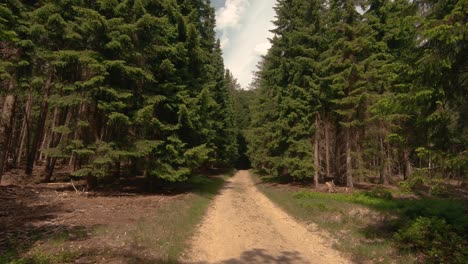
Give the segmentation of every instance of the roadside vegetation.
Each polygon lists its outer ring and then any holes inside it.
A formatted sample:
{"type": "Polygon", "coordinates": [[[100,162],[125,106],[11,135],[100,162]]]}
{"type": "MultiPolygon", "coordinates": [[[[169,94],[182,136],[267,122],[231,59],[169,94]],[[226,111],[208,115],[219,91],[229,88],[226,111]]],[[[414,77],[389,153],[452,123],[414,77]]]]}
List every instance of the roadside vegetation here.
{"type": "Polygon", "coordinates": [[[271,49],[261,59],[250,90],[242,90],[235,77],[224,65],[221,44],[216,32],[216,13],[210,0],[102,0],[32,1],[2,0],[0,9],[0,263],[22,263],[111,262],[116,258],[131,263],[175,262],[185,246],[185,241],[201,218],[211,198],[223,183],[219,178],[195,176],[208,170],[251,167],[277,181],[313,183],[318,192],[325,184],[349,193],[328,194],[270,184],[259,184],[262,191],[292,214],[305,221],[315,222],[333,235],[339,249],[349,253],[356,262],[376,262],[467,263],[467,225],[468,103],[468,21],[466,0],[368,0],[277,0],[271,49]],[[359,192],[362,183],[377,188],[359,192]],[[388,186],[398,189],[397,193],[389,193],[388,186]],[[413,192],[403,197],[400,192],[413,192]]]}
{"type": "Polygon", "coordinates": [[[207,168],[231,168],[238,158],[237,136],[239,132],[235,123],[230,73],[225,70],[220,43],[215,34],[215,11],[209,1],[147,1],[143,0],[119,1],[110,0],[88,1],[27,1],[8,0],[0,2],[0,124],[0,183],[13,170],[21,170],[30,177],[38,175],[43,182],[55,182],[60,167],[66,166],[68,175],[88,180],[88,188],[94,187],[99,180],[111,176],[115,178],[140,176],[173,182],[184,182],[194,174],[207,168]]]}
{"type": "Polygon", "coordinates": [[[248,154],[253,168],[275,177],[299,181],[313,181],[315,186],[333,180],[335,184],[352,188],[356,183],[367,182],[389,185],[404,181],[416,183],[421,180],[436,188],[431,191],[440,192],[442,185],[455,181],[461,186],[467,178],[468,164],[467,109],[468,61],[466,0],[430,1],[368,1],[278,0],[276,7],[274,37],[271,41],[272,46],[261,62],[252,85],[249,128],[245,132],[248,144],[248,154]]]}
{"type": "MultiPolygon", "coordinates": [[[[187,247],[187,241],[193,233],[194,229],[201,220],[211,200],[217,193],[223,184],[226,176],[195,176],[190,179],[182,190],[175,186],[164,186],[171,191],[165,194],[135,194],[127,193],[109,194],[96,192],[87,196],[69,191],[60,192],[66,198],[56,201],[61,204],[61,208],[56,208],[54,212],[48,211],[43,208],[44,214],[37,214],[36,208],[32,205],[28,212],[31,216],[27,223],[21,223],[21,213],[11,221],[16,221],[16,227],[10,226],[4,237],[0,239],[1,244],[0,263],[23,264],[51,264],[83,262],[88,263],[105,263],[115,261],[120,261],[126,263],[175,263],[187,247]],[[52,213],[54,217],[45,217],[52,213]],[[103,205],[113,209],[108,210],[103,205]],[[66,213],[73,211],[77,214],[66,213]],[[82,207],[75,207],[79,203],[82,207]]],[[[50,205],[54,204],[55,200],[45,202],[50,205]]],[[[17,197],[21,200],[27,197],[17,197]]]]}
{"type": "Polygon", "coordinates": [[[136,227],[132,232],[133,242],[143,246],[161,256],[160,261],[170,263],[177,263],[180,256],[188,247],[188,240],[192,235],[195,228],[201,221],[208,206],[211,200],[218,192],[224,183],[224,179],[219,177],[210,178],[204,177],[195,177],[190,180],[190,184],[196,188],[190,195],[186,195],[183,199],[167,204],[149,216],[141,219],[137,222],[136,227]]]}
{"type": "Polygon", "coordinates": [[[328,231],[335,243],[336,248],[348,255],[354,262],[362,263],[465,263],[468,258],[468,222],[466,201],[446,198],[418,198],[414,195],[410,198],[401,198],[401,192],[378,187],[369,190],[355,191],[351,193],[324,193],[310,190],[310,188],[271,183],[271,178],[262,179],[262,177],[254,176],[259,190],[289,213],[302,221],[315,223],[318,227],[328,231]]]}
{"type": "Polygon", "coordinates": [[[258,185],[263,192],[287,211],[306,222],[310,221],[329,231],[336,243],[338,249],[348,253],[357,263],[410,263],[468,263],[467,174],[468,170],[467,95],[467,2],[462,0],[432,1],[369,1],[277,0],[271,47],[260,63],[249,93],[252,97],[248,109],[248,128],[244,131],[248,144],[248,156],[255,171],[265,176],[262,180],[271,183],[258,185]]]}

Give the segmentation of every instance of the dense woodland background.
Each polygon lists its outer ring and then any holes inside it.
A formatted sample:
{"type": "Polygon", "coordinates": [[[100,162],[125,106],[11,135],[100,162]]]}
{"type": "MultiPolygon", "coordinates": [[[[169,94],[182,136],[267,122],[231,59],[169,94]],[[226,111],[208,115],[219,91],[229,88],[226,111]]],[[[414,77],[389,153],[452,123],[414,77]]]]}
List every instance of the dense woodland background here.
{"type": "Polygon", "coordinates": [[[261,186],[267,196],[299,219],[320,224],[339,240],[344,251],[353,252],[357,263],[383,263],[387,262],[402,263],[412,262],[401,258],[405,252],[415,254],[417,263],[464,263],[468,260],[466,201],[466,181],[468,166],[468,3],[464,0],[329,0],[278,0],[271,48],[260,64],[251,90],[239,93],[249,100],[250,119],[242,132],[248,143],[248,155],[255,170],[266,175],[262,179],[275,182],[306,182],[314,185],[319,192],[328,189],[320,184],[334,180],[345,192],[366,186],[370,190],[345,194],[329,194],[261,186]],[[355,215],[352,208],[358,204],[384,214],[380,219],[365,214],[355,215]],[[400,250],[396,255],[383,249],[389,241],[400,250]],[[416,199],[405,197],[409,193],[415,195],[416,199]],[[452,199],[461,196],[465,199],[452,199]]]}
{"type": "Polygon", "coordinates": [[[44,164],[44,181],[51,181],[56,165],[69,165],[71,175],[87,177],[90,184],[96,179],[111,175],[118,178],[122,175],[142,175],[170,181],[184,181],[197,170],[228,167],[237,160],[237,132],[228,82],[230,75],[226,76],[219,42],[215,37],[215,13],[209,1],[175,0],[156,1],[134,0],[119,1],[115,0],[24,1],[8,0],[0,4],[1,55],[0,68],[1,84],[0,101],[3,106],[0,135],[0,175],[13,168],[24,168],[27,175],[31,175],[36,165],[44,164]]]}
{"type": "Polygon", "coordinates": [[[327,1],[323,0],[279,0],[276,7],[277,14],[271,48],[261,63],[253,87],[254,97],[249,128],[246,132],[249,143],[249,154],[254,168],[280,178],[299,180],[313,179],[315,184],[333,179],[337,182],[352,188],[354,182],[370,182],[388,184],[405,180],[407,188],[424,182],[436,191],[440,183],[450,179],[465,179],[468,166],[468,52],[468,4],[465,0],[419,1],[397,0],[393,1],[377,0],[362,1],[346,0],[327,1]]]}
{"type": "Polygon", "coordinates": [[[57,165],[69,165],[71,175],[87,177],[90,182],[105,176],[142,175],[170,181],[184,181],[195,172],[208,168],[247,167],[251,161],[253,167],[276,177],[303,181],[311,178],[316,185],[332,179],[351,188],[356,180],[387,184],[403,180],[410,186],[423,182],[432,187],[445,179],[465,179],[468,166],[468,130],[467,4],[464,0],[430,1],[384,0],[356,1],[305,1],[281,0],[277,2],[273,46],[261,62],[250,91],[242,90],[230,72],[224,69],[221,49],[215,34],[215,16],[210,1],[79,0],[59,1],[23,1],[9,0],[0,5],[1,53],[0,73],[2,114],[0,136],[0,175],[13,168],[23,168],[29,176],[36,165],[44,164],[44,181],[50,181],[57,165]]]}

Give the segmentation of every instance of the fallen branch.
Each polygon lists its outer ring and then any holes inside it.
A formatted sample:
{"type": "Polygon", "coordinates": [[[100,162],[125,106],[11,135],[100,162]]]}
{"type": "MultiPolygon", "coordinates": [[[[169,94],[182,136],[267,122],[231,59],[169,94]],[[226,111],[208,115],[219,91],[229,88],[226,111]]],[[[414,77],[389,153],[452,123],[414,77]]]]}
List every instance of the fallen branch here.
{"type": "Polygon", "coordinates": [[[71,183],[76,193],[78,193],[79,192],[75,186],[72,178],[71,180],[70,178],[71,182],[71,183]]]}

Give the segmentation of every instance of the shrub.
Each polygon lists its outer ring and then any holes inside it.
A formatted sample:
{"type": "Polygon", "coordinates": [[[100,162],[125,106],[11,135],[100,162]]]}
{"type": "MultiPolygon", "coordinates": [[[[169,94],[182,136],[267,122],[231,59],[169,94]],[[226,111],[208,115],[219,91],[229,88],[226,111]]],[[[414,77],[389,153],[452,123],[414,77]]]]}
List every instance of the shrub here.
{"type": "Polygon", "coordinates": [[[455,233],[452,226],[446,223],[444,219],[434,217],[430,218],[426,217],[419,217],[412,221],[405,227],[400,229],[394,236],[402,249],[422,252],[423,259],[420,260],[425,263],[464,263],[465,258],[468,257],[466,250],[466,242],[462,237],[455,233]]]}
{"type": "Polygon", "coordinates": [[[434,176],[429,176],[427,169],[417,169],[414,173],[410,178],[405,181],[399,183],[401,189],[405,191],[414,191],[419,189],[423,189],[426,187],[431,195],[438,196],[445,196],[448,191],[445,185],[446,180],[443,176],[439,174],[434,176]]]}
{"type": "Polygon", "coordinates": [[[383,188],[379,187],[375,187],[370,190],[371,191],[364,192],[364,196],[365,195],[372,198],[378,198],[382,199],[389,200],[393,198],[391,192],[383,188]]]}

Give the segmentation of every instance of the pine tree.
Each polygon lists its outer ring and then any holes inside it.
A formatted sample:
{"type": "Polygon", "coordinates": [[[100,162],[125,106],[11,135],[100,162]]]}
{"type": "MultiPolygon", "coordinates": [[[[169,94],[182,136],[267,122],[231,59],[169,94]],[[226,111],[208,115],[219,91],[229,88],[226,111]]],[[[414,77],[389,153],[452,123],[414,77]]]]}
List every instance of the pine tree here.
{"type": "Polygon", "coordinates": [[[32,174],[37,164],[45,163],[44,181],[52,181],[56,164],[69,165],[73,175],[86,177],[92,186],[98,178],[142,174],[148,177],[172,181],[183,181],[201,169],[214,166],[232,166],[237,150],[231,99],[226,89],[221,51],[215,37],[215,15],[209,1],[154,1],[132,0],[68,1],[44,1],[32,4],[12,0],[0,5],[2,46],[19,53],[13,57],[5,53],[7,49],[3,48],[0,69],[2,84],[9,89],[2,89],[2,103],[8,106],[7,117],[11,122],[2,123],[2,143],[10,146],[0,153],[2,158],[1,169],[13,155],[16,162],[26,157],[26,173],[32,174]],[[14,116],[9,113],[21,113],[14,116]]]}
{"type": "Polygon", "coordinates": [[[352,188],[354,181],[379,181],[387,185],[401,175],[405,180],[412,175],[415,162],[419,161],[418,175],[464,175],[466,170],[466,147],[464,114],[466,109],[461,102],[466,96],[461,92],[466,85],[465,67],[466,47],[465,43],[466,5],[463,1],[424,2],[375,0],[366,1],[340,0],[327,2],[315,1],[279,1],[275,8],[277,15],[271,49],[260,66],[255,83],[255,95],[249,139],[249,154],[254,167],[275,176],[288,176],[297,180],[314,176],[314,183],[332,178],[352,188]]]}

